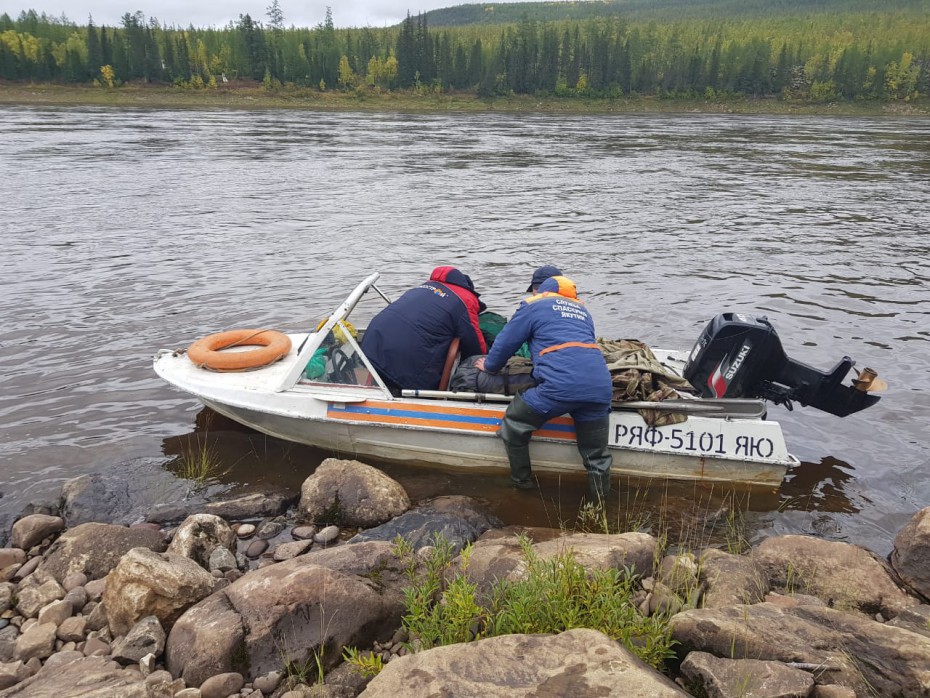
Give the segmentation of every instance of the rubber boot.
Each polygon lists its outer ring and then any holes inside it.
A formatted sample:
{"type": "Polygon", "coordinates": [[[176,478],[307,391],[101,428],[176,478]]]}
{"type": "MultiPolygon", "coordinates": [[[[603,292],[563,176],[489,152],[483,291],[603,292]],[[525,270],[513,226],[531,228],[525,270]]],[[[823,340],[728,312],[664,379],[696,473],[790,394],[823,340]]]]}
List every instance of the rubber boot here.
{"type": "Polygon", "coordinates": [[[511,480],[518,489],[530,489],[536,487],[532,477],[532,471],[529,450],[529,443],[533,432],[545,423],[545,416],[532,408],[523,400],[521,396],[517,395],[507,408],[501,424],[500,434],[504,442],[511,469],[511,480]]]}
{"type": "Polygon", "coordinates": [[[610,471],[612,464],[612,456],[608,449],[609,423],[609,417],[605,416],[601,419],[594,421],[575,423],[577,447],[582,459],[588,475],[588,494],[591,501],[605,506],[610,490],[610,471]]]}

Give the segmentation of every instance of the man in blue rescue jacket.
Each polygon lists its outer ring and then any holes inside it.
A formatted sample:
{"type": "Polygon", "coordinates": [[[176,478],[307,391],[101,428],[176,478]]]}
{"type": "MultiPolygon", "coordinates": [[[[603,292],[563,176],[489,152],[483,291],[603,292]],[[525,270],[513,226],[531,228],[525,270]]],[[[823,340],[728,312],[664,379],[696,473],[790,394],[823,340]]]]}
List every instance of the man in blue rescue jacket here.
{"type": "Polygon", "coordinates": [[[429,281],[409,290],[374,317],[363,334],[362,349],[379,374],[394,392],[404,389],[438,389],[449,348],[454,338],[459,337],[461,358],[487,353],[486,344],[478,324],[478,314],[483,307],[470,277],[450,265],[435,268],[429,281]]]}
{"type": "Polygon", "coordinates": [[[563,276],[554,276],[544,281],[534,295],[527,297],[496,339],[486,360],[475,365],[496,374],[525,340],[529,343],[537,385],[516,396],[506,411],[500,430],[510,462],[512,482],[519,488],[533,488],[529,444],[532,433],[551,418],[567,413],[573,417],[578,450],[588,473],[589,494],[593,502],[603,501],[609,492],[612,458],[608,450],[609,418],[612,391],[611,378],[603,354],[596,343],[594,325],[590,314],[577,296],[574,282],[563,276]]]}

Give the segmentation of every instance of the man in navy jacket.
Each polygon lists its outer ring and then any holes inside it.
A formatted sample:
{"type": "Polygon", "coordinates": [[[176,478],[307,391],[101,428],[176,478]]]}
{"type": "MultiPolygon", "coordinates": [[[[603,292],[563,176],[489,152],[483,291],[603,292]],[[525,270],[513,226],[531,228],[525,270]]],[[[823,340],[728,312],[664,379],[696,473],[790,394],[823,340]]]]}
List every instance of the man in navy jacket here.
{"type": "Polygon", "coordinates": [[[533,488],[529,444],[532,433],[551,418],[567,413],[573,417],[578,450],[588,473],[589,491],[592,501],[602,501],[609,491],[612,458],[608,450],[609,417],[612,392],[611,377],[601,350],[596,343],[593,319],[577,296],[574,282],[563,276],[554,276],[542,282],[535,294],[526,298],[512,318],[498,335],[486,360],[477,362],[476,366],[492,373],[499,371],[510,357],[524,342],[528,342],[534,366],[533,372],[537,385],[514,398],[506,411],[500,430],[509,457],[512,481],[519,488],[533,488]]]}
{"type": "Polygon", "coordinates": [[[455,337],[459,337],[461,358],[487,353],[486,345],[478,323],[478,314],[482,306],[470,277],[450,265],[435,268],[429,281],[409,290],[374,317],[363,335],[362,349],[379,374],[393,391],[404,389],[438,389],[449,347],[455,337]]]}

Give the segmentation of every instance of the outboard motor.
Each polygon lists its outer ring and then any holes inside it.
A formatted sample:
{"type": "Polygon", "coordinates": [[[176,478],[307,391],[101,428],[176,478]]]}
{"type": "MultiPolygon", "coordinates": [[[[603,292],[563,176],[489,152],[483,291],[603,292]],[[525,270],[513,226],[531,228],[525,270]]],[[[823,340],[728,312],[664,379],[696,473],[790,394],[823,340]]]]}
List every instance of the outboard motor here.
{"type": "Polygon", "coordinates": [[[884,389],[884,383],[872,369],[865,368],[850,385],[841,385],[842,381],[855,362],[846,355],[830,372],[824,372],[789,358],[785,353],[775,329],[765,317],[754,318],[735,313],[724,313],[713,318],[703,330],[688,359],[683,375],[704,398],[762,398],[792,409],[792,400],[843,417],[874,405],[881,398],[867,391],[884,389]]]}

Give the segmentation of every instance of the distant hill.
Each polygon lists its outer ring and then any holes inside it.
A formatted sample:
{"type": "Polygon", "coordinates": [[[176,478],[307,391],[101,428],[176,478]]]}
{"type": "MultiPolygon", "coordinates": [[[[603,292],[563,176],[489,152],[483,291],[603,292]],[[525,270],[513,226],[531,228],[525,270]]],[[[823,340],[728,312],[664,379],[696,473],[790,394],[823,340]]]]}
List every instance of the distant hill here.
{"type": "Polygon", "coordinates": [[[927,9],[927,0],[584,0],[571,2],[532,2],[465,4],[426,12],[425,16],[429,27],[444,27],[517,23],[525,19],[541,21],[580,20],[616,16],[634,20],[737,18],[818,13],[847,12],[882,12],[906,9],[927,9]]]}

